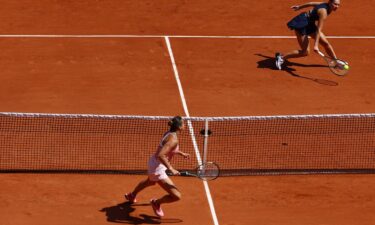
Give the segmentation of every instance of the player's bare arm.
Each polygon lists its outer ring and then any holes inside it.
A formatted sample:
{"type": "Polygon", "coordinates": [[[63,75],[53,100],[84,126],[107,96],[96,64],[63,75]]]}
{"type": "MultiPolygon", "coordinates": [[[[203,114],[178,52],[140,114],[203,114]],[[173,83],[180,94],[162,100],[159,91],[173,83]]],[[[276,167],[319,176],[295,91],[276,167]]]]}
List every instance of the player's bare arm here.
{"type": "Polygon", "coordinates": [[[178,171],[173,168],[169,161],[167,157],[167,154],[178,145],[178,142],[176,138],[171,135],[172,136],[169,136],[165,142],[165,143],[157,156],[160,161],[163,165],[167,167],[167,168],[172,174],[173,175],[178,175],[179,173],[178,171]]]}
{"type": "Polygon", "coordinates": [[[190,158],[190,154],[180,151],[178,151],[177,154],[185,158],[185,159],[189,159],[190,158]]]}
{"type": "Polygon", "coordinates": [[[324,22],[327,17],[327,11],[323,9],[319,9],[318,12],[319,19],[317,23],[317,28],[315,42],[314,47],[314,51],[317,52],[319,51],[319,44],[320,36],[321,36],[324,23],[324,22]]]}
{"type": "Polygon", "coordinates": [[[322,3],[323,2],[310,2],[300,5],[295,5],[291,7],[292,9],[296,11],[304,8],[317,6],[318,5],[322,3]]]}

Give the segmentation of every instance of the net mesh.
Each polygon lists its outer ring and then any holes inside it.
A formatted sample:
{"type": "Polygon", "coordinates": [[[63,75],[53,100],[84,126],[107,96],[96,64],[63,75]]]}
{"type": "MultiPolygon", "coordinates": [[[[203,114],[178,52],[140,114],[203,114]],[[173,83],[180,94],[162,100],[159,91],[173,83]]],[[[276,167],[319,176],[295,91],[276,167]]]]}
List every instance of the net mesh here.
{"type": "MultiPolygon", "coordinates": [[[[203,161],[214,161],[221,167],[220,175],[284,174],[295,173],[375,173],[375,114],[351,114],[347,115],[287,116],[253,117],[213,117],[207,118],[195,117],[185,118],[188,123],[187,129],[179,134],[180,149],[192,155],[189,161],[177,156],[171,161],[175,168],[181,170],[190,170],[203,161]],[[204,131],[208,123],[209,133],[204,131]],[[205,140],[208,148],[203,148],[205,140]]],[[[168,130],[168,117],[114,116],[0,113],[0,172],[71,172],[146,174],[148,157],[154,154],[164,132],[168,130]]]]}

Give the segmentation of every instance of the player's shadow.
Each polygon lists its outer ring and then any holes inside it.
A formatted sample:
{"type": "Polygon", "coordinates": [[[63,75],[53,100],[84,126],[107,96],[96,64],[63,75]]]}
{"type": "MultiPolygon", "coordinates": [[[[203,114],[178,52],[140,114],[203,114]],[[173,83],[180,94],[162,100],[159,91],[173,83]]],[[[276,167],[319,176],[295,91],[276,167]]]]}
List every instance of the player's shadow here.
{"type": "Polygon", "coordinates": [[[108,222],[118,223],[131,224],[150,224],[173,223],[179,223],[184,222],[180,219],[168,218],[161,218],[144,214],[136,215],[138,214],[131,215],[136,209],[138,207],[145,207],[143,206],[151,207],[149,203],[143,204],[130,204],[129,202],[126,202],[113,206],[106,207],[100,210],[101,212],[105,212],[107,219],[108,222]]]}
{"type": "MultiPolygon", "coordinates": [[[[291,76],[312,81],[322,85],[333,86],[337,86],[338,84],[337,82],[330,80],[314,78],[304,76],[300,75],[295,72],[297,70],[292,67],[329,67],[325,65],[315,64],[304,64],[287,61],[283,64],[283,71],[287,72],[291,76]]],[[[265,68],[273,70],[278,70],[275,65],[275,58],[273,57],[267,56],[260,54],[254,54],[261,57],[263,57],[264,58],[256,63],[258,63],[258,67],[256,68],[265,68]]]]}

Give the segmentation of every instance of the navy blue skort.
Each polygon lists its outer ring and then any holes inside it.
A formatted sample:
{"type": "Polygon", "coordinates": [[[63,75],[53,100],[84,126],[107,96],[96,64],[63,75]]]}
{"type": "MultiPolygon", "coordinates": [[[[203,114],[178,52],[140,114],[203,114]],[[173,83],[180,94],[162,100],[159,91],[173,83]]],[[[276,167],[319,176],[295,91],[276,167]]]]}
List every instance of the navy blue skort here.
{"type": "Polygon", "coordinates": [[[314,21],[310,21],[307,13],[305,12],[298,15],[292,19],[287,23],[288,28],[292,30],[295,30],[302,35],[310,35],[316,32],[317,30],[317,28],[314,21]]]}

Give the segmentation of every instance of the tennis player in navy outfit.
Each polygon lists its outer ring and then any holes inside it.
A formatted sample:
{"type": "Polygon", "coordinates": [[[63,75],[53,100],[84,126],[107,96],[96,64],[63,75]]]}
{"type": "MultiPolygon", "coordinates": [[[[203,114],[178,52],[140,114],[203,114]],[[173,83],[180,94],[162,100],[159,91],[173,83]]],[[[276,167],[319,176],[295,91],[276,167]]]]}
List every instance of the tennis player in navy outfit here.
{"type": "Polygon", "coordinates": [[[296,36],[301,49],[292,51],[284,54],[278,52],[275,56],[276,60],[276,66],[280,71],[282,68],[282,66],[285,60],[292,58],[304,57],[309,55],[310,51],[309,46],[309,36],[315,39],[314,46],[314,51],[317,52],[319,51],[319,44],[324,47],[327,54],[331,57],[335,59],[337,58],[333,48],[322,31],[323,26],[327,16],[338,9],[340,5],[340,0],[328,0],[328,3],[320,2],[311,2],[300,5],[296,5],[291,7],[295,11],[309,7],[313,7],[311,10],[301,13],[288,22],[287,25],[290,29],[295,31],[296,36]]]}

